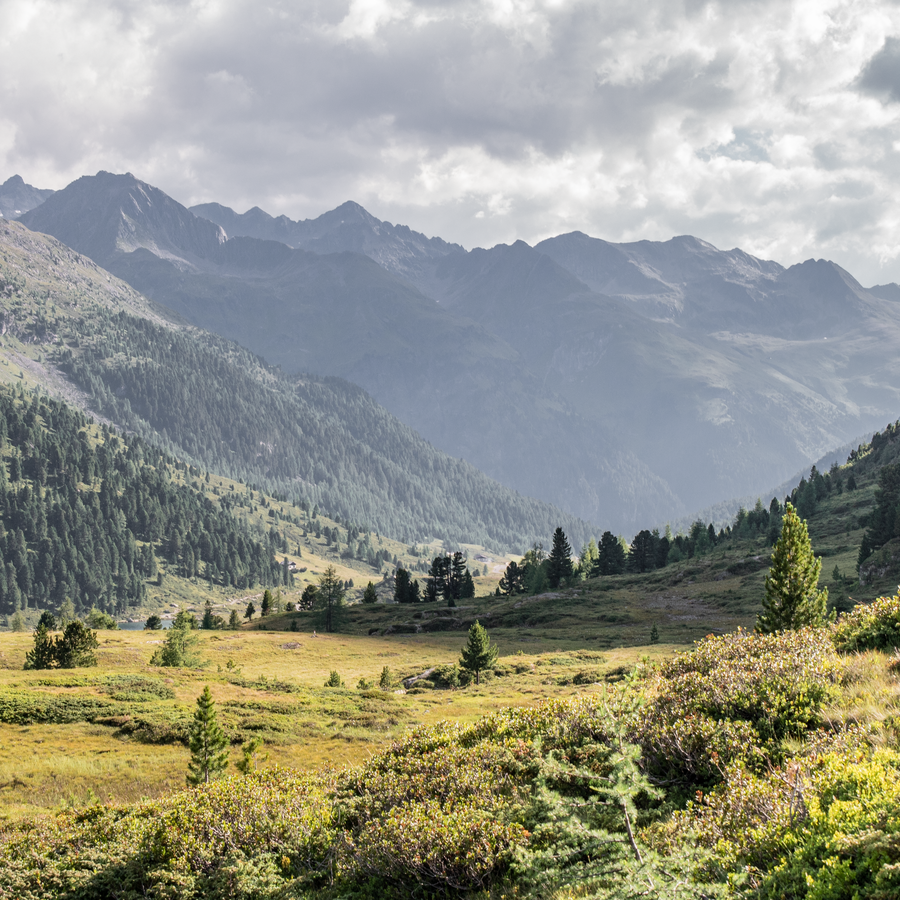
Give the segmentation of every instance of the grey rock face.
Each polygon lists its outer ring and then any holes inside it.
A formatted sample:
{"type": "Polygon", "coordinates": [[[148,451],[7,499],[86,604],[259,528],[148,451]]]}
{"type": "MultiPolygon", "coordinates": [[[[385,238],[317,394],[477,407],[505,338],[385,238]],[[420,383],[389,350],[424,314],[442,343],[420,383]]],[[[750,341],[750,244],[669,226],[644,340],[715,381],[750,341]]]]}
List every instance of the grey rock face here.
{"type": "Polygon", "coordinates": [[[10,219],[15,219],[38,206],[55,192],[48,189],[39,189],[25,183],[21,176],[13,175],[0,186],[0,216],[10,219]]]}

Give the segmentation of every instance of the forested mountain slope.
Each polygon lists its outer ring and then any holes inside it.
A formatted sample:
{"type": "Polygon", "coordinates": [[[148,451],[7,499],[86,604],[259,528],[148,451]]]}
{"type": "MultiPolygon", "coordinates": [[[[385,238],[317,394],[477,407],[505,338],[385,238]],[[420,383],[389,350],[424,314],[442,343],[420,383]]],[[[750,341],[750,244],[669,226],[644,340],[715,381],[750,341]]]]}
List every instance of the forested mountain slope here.
{"type": "Polygon", "coordinates": [[[242,216],[215,204],[197,207],[205,222],[135,178],[104,174],[75,182],[23,218],[26,223],[77,245],[148,294],[194,322],[231,336],[289,371],[313,370],[354,380],[433,443],[524,492],[533,492],[605,527],[630,531],[644,521],[674,519],[726,497],[753,494],[784,479],[829,449],[897,415],[900,375],[894,349],[900,339],[900,309],[889,286],[867,291],[837,265],[814,260],[789,268],[686,236],[667,241],[614,244],[576,233],[552,238],[533,248],[522,242],[471,252],[381,221],[353,203],[299,224],[254,210],[242,216]]]}
{"type": "MultiPolygon", "coordinates": [[[[522,493],[535,494],[585,518],[616,523],[636,521],[648,513],[661,519],[678,501],[667,485],[640,460],[641,447],[611,437],[586,415],[588,411],[545,385],[545,373],[532,365],[522,351],[472,317],[443,307],[403,278],[358,252],[318,254],[244,236],[228,240],[217,224],[199,218],[155,188],[129,176],[103,174],[79,179],[23,218],[28,227],[56,236],[195,324],[236,340],[288,371],[338,375],[362,385],[379,402],[446,452],[463,458],[522,493]]],[[[529,322],[539,332],[543,326],[539,317],[529,322]]]]}
{"type": "Polygon", "coordinates": [[[282,570],[275,558],[274,530],[260,538],[229,512],[227,496],[214,499],[178,477],[182,464],[132,435],[123,440],[107,427],[92,428],[82,413],[57,400],[0,386],[0,560],[0,615],[28,608],[58,608],[68,597],[80,613],[94,607],[118,615],[146,600],[146,580],[157,574],[156,553],[167,560],[174,570],[188,578],[204,572],[209,582],[243,588],[282,583],[282,570]]]}
{"type": "Polygon", "coordinates": [[[232,342],[163,317],[149,301],[55,240],[31,232],[16,222],[0,223],[0,301],[3,319],[2,355],[28,369],[39,382],[182,458],[322,507],[329,512],[408,542],[430,536],[489,545],[523,547],[542,539],[561,521],[576,535],[587,535],[587,526],[547,504],[524,497],[492,481],[470,465],[442,454],[379,406],[364,391],[337,378],[287,376],[232,342]]]}

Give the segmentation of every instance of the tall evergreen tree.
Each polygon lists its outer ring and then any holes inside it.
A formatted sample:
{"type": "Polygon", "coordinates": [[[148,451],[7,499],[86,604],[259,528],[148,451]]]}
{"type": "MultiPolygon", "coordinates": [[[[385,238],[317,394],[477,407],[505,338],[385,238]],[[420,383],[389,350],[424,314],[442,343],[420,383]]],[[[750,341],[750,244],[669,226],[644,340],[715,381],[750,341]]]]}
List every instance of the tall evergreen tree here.
{"type": "Polygon", "coordinates": [[[630,571],[641,573],[652,570],[655,566],[656,557],[654,544],[650,530],[643,529],[635,537],[630,546],[627,558],[627,565],[630,571]]]}
{"type": "Polygon", "coordinates": [[[343,604],[345,592],[343,580],[339,577],[333,565],[328,565],[320,577],[315,599],[315,608],[319,611],[322,629],[327,633],[333,632],[336,626],[338,613],[343,604]]]}
{"type": "Polygon", "coordinates": [[[621,574],[625,571],[626,555],[624,549],[618,538],[609,531],[605,531],[602,536],[598,548],[598,556],[595,574],[600,576],[621,574]]]}
{"type": "Polygon", "coordinates": [[[450,562],[450,596],[455,600],[461,599],[464,577],[467,569],[463,555],[461,551],[455,551],[450,562]]]}
{"type": "Polygon", "coordinates": [[[477,620],[469,629],[467,642],[463,649],[459,663],[460,667],[470,672],[475,676],[476,684],[480,684],[480,673],[485,670],[491,668],[496,661],[498,654],[498,649],[491,644],[490,638],[485,628],[477,620]]]}
{"type": "Polygon", "coordinates": [[[553,589],[557,588],[564,579],[569,577],[573,574],[572,549],[562,527],[557,527],[554,533],[551,551],[548,558],[549,562],[547,575],[549,586],[553,589]]]}
{"type": "Polygon", "coordinates": [[[206,783],[220,776],[228,766],[228,740],[218,723],[215,705],[207,684],[197,701],[197,707],[189,734],[189,745],[191,756],[186,780],[189,784],[196,785],[206,783]]]}
{"type": "Polygon", "coordinates": [[[62,668],[88,667],[97,665],[97,660],[95,652],[98,646],[97,634],[78,619],[66,625],[62,635],[56,639],[56,652],[57,664],[62,668]]]}
{"type": "Polygon", "coordinates": [[[784,515],[781,534],[773,551],[771,568],[765,580],[765,593],[762,612],[757,619],[756,630],[762,634],[808,626],[822,626],[827,620],[828,588],[817,589],[822,563],[813,553],[806,523],[799,517],[792,504],[788,503],[784,515]]]}
{"type": "Polygon", "coordinates": [[[41,670],[53,668],[56,664],[56,656],[54,640],[51,636],[47,627],[42,623],[35,629],[33,637],[34,644],[32,649],[26,653],[24,669],[29,670],[41,670]]]}
{"type": "Polygon", "coordinates": [[[500,580],[499,585],[500,591],[507,596],[511,596],[515,594],[520,593],[524,590],[524,585],[523,581],[524,573],[524,569],[513,560],[508,565],[503,576],[500,580]]]}
{"type": "Polygon", "coordinates": [[[410,572],[401,566],[397,570],[395,575],[394,596],[395,603],[406,603],[408,600],[411,578],[410,572]]]}

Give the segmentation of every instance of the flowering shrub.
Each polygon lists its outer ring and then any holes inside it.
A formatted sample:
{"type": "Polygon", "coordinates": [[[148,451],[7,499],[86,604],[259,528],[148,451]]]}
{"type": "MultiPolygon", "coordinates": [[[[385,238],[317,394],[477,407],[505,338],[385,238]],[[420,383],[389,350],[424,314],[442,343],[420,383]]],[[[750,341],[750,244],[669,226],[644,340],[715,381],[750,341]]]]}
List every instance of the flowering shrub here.
{"type": "Polygon", "coordinates": [[[716,868],[735,883],[746,878],[754,897],[824,900],[852,897],[860,900],[900,896],[900,755],[884,747],[872,750],[860,745],[854,752],[837,752],[794,760],[762,777],[752,774],[739,764],[729,770],[724,784],[687,811],[675,815],[682,832],[716,850],[716,868]]]}
{"type": "Polygon", "coordinates": [[[344,779],[339,795],[347,834],[345,863],[358,875],[373,876],[395,883],[414,882],[430,889],[443,891],[482,886],[508,863],[512,848],[524,842],[524,830],[509,819],[523,793],[523,766],[506,748],[481,742],[469,748],[453,742],[422,752],[410,753],[411,745],[439,737],[424,728],[344,779]]]}
{"type": "Polygon", "coordinates": [[[642,746],[646,765],[659,781],[704,787],[720,778],[722,767],[740,758],[754,766],[768,760],[781,760],[781,742],[821,725],[824,705],[838,696],[842,664],[825,629],[807,629],[766,635],[740,631],[720,637],[711,636],[698,643],[694,650],[663,664],[653,679],[655,696],[636,723],[631,739],[642,746]]]}
{"type": "Polygon", "coordinates": [[[355,870],[364,875],[374,875],[385,880],[445,895],[448,890],[456,891],[471,890],[486,886],[492,877],[507,866],[514,848],[526,844],[527,834],[519,824],[502,821],[494,804],[466,802],[444,804],[435,798],[414,803],[404,803],[393,808],[386,814],[365,822],[350,839],[348,847],[355,870]]]}
{"type": "Polygon", "coordinates": [[[331,870],[336,837],[327,781],[277,770],[268,770],[259,774],[227,779],[133,807],[92,807],[82,812],[10,827],[5,836],[0,871],[0,897],[36,900],[50,896],[134,898],[152,896],[183,900],[267,896],[255,893],[235,893],[241,882],[251,886],[278,877],[280,889],[290,882],[315,883],[331,870]]]}
{"type": "Polygon", "coordinates": [[[838,650],[845,652],[873,649],[880,650],[887,650],[900,647],[900,592],[891,597],[881,597],[869,604],[859,604],[849,613],[842,615],[832,629],[834,643],[838,650]]]}

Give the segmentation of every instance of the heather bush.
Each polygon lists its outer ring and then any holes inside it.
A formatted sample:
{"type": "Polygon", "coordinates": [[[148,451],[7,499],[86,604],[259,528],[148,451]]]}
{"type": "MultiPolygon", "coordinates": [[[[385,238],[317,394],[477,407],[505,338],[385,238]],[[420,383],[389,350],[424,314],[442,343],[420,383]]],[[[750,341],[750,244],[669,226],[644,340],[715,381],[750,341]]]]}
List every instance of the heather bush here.
{"type": "Polygon", "coordinates": [[[728,770],[724,783],[688,810],[677,814],[674,821],[681,833],[715,850],[715,863],[707,868],[759,898],[785,898],[883,900],[900,895],[900,755],[888,748],[872,749],[857,741],[858,746],[792,760],[764,775],[753,774],[739,763],[728,770]]]}
{"type": "Polygon", "coordinates": [[[826,629],[809,629],[764,635],[740,631],[720,637],[711,636],[698,643],[695,649],[664,664],[650,679],[654,698],[636,722],[631,739],[643,748],[645,767],[658,781],[691,789],[710,785],[721,777],[722,768],[741,758],[752,767],[782,760],[784,739],[798,737],[822,724],[824,706],[838,696],[842,667],[826,629]]]}
{"type": "Polygon", "coordinates": [[[326,780],[270,769],[262,773],[230,778],[165,798],[128,807],[93,807],[81,812],[6,827],[0,871],[0,896],[36,900],[54,896],[79,898],[114,897],[129,900],[150,896],[178,900],[284,897],[286,887],[322,884],[331,877],[337,834],[326,780]]]}
{"type": "Polygon", "coordinates": [[[839,651],[846,652],[865,650],[888,650],[900,647],[900,592],[891,597],[881,597],[869,604],[858,604],[851,612],[840,616],[832,630],[834,643],[839,651]]]}
{"type": "Polygon", "coordinates": [[[512,819],[524,794],[525,767],[509,750],[482,742],[470,749],[451,742],[426,752],[410,754],[408,744],[380,756],[344,780],[339,793],[346,844],[344,862],[355,877],[375,877],[396,886],[413,884],[438,893],[483,887],[507,867],[513,848],[524,844],[526,836],[522,827],[512,819]]]}

